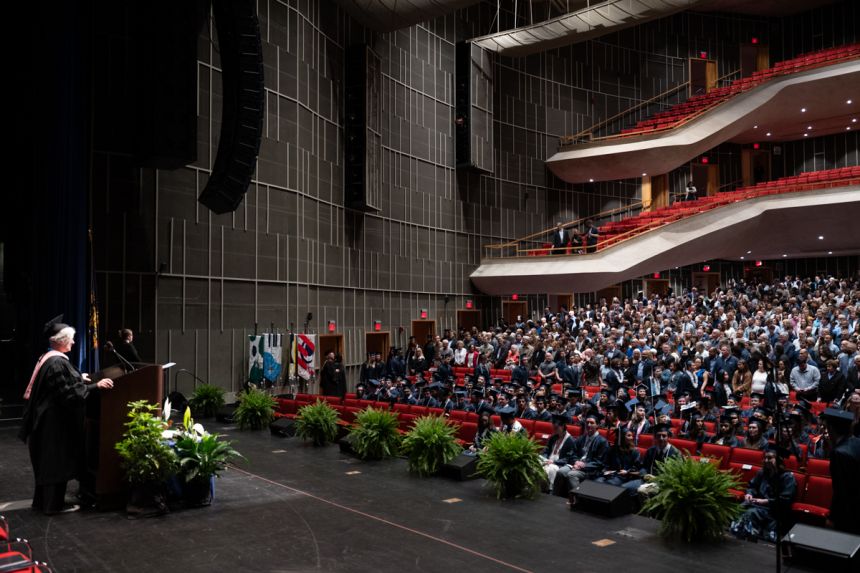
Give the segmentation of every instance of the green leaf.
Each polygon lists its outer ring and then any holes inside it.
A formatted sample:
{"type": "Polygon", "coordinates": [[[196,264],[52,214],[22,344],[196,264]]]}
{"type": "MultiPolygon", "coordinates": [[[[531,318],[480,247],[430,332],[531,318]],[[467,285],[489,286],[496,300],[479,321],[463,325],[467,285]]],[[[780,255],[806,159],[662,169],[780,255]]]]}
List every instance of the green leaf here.
{"type": "Polygon", "coordinates": [[[334,440],[337,435],[337,429],[338,413],[327,402],[318,399],[316,403],[307,405],[299,409],[296,418],[296,433],[300,438],[312,440],[315,445],[321,446],[334,440]]]}
{"type": "Polygon", "coordinates": [[[350,433],[353,449],[360,458],[367,460],[378,460],[393,456],[399,446],[401,439],[398,429],[398,420],[395,412],[368,407],[364,410],[357,413],[350,433]]]}
{"type": "Polygon", "coordinates": [[[431,416],[418,417],[409,432],[403,437],[401,450],[407,457],[410,471],[417,473],[422,476],[432,475],[438,472],[441,467],[462,452],[462,447],[457,443],[456,434],[457,428],[442,416],[431,416]]]}

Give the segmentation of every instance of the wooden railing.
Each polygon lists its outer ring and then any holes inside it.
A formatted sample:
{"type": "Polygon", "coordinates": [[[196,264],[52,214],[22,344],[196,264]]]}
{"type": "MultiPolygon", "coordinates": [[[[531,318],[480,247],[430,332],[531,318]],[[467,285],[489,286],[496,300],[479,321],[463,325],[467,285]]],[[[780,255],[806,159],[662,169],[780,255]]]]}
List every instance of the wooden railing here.
{"type": "MultiPolygon", "coordinates": [[[[559,230],[556,226],[507,242],[484,245],[486,256],[493,258],[508,256],[520,256],[539,251],[544,250],[543,243],[552,242],[552,234],[559,230]],[[541,245],[530,248],[523,248],[523,245],[531,245],[541,245]]],[[[579,227],[586,221],[591,220],[596,222],[623,213],[629,214],[635,210],[644,210],[649,208],[651,204],[650,200],[646,201],[639,201],[577,219],[563,224],[562,228],[566,230],[579,227]]]]}
{"type": "Polygon", "coordinates": [[[689,86],[689,82],[685,82],[667,90],[626,110],[595,124],[584,130],[572,136],[564,136],[559,139],[560,146],[567,146],[584,140],[589,141],[594,139],[594,132],[619,120],[644,107],[652,104],[680,90],[689,86]]]}

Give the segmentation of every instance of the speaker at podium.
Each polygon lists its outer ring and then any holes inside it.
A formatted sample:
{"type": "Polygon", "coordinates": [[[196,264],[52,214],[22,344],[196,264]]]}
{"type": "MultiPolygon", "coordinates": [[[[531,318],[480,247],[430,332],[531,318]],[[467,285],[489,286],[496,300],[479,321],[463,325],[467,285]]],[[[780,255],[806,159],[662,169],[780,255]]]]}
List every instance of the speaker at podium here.
{"type": "Polygon", "coordinates": [[[86,463],[87,475],[82,476],[81,484],[82,492],[93,499],[98,509],[112,509],[122,507],[126,504],[127,486],[123,479],[119,455],[114,445],[121,440],[127,418],[129,402],[144,400],[158,404],[163,403],[164,370],[171,367],[173,363],[163,364],[118,364],[91,375],[91,379],[111,378],[115,384],[112,390],[94,392],[87,398],[86,435],[86,463]]]}

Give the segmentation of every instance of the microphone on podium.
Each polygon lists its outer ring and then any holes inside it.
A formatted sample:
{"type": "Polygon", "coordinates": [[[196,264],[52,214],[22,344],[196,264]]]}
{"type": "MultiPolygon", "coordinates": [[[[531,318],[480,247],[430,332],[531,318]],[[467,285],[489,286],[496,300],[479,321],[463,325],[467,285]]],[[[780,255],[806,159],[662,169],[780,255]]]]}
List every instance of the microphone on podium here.
{"type": "Polygon", "coordinates": [[[130,369],[129,371],[135,371],[136,369],[134,365],[123,357],[119,352],[117,352],[112,342],[108,341],[105,344],[103,348],[105,352],[113,353],[122,364],[130,369]]]}

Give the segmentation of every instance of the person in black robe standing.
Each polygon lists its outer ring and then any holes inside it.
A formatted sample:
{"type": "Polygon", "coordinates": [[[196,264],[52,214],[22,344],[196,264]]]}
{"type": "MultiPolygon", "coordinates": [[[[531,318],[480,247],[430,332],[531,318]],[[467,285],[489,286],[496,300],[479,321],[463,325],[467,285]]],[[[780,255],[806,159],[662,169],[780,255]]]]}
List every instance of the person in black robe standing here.
{"type": "Polygon", "coordinates": [[[49,342],[51,350],[42,356],[37,363],[24,396],[26,403],[21,430],[19,436],[28,446],[35,479],[35,492],[32,505],[33,509],[49,515],[78,510],[78,505],[66,505],[64,500],[68,481],[79,477],[83,466],[85,397],[94,389],[110,389],[114,384],[108,377],[92,383],[86,374],[81,374],[71,363],[66,355],[71,350],[74,343],[75,329],[62,323],[62,314],[46,324],[44,333],[49,342]]]}
{"type": "Polygon", "coordinates": [[[130,363],[135,364],[142,362],[140,357],[133,343],[134,337],[133,331],[129,329],[123,329],[119,332],[121,340],[116,346],[116,352],[119,354],[130,363]]]}
{"type": "Polygon", "coordinates": [[[323,395],[333,396],[337,395],[336,365],[335,360],[335,353],[332,351],[326,354],[326,359],[321,369],[320,376],[320,388],[323,395]]]}
{"type": "Polygon", "coordinates": [[[847,533],[860,534],[860,489],[856,486],[860,480],[860,439],[851,435],[851,427],[854,417],[852,413],[828,407],[821,416],[834,446],[830,453],[830,467],[833,491],[829,520],[836,529],[847,533]]]}

